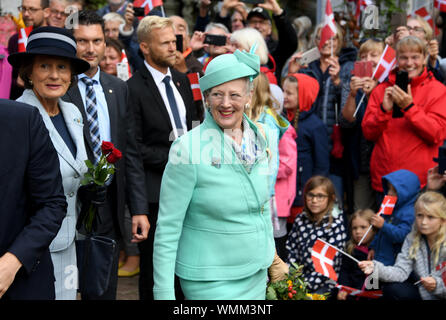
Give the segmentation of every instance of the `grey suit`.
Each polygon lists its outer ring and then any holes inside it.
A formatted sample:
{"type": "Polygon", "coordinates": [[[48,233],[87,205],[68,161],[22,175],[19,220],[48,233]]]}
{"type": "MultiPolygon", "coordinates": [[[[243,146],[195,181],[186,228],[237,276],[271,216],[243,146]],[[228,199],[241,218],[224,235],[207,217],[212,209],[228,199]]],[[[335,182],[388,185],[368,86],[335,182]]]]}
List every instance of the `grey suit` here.
{"type": "Polygon", "coordinates": [[[52,121],[42,105],[32,90],[27,89],[17,101],[29,104],[35,106],[39,110],[52,142],[58,154],[64,191],[68,205],[67,214],[57,235],[50,245],[50,250],[51,256],[54,266],[54,272],[56,280],[55,285],[56,300],[75,300],[77,289],[76,255],[75,246],[76,220],[78,215],[77,196],[77,192],[83,175],[87,170],[85,163],[87,157],[83,137],[83,124],[82,117],[78,109],[73,104],[65,102],[59,99],[59,106],[64,118],[66,125],[76,147],[77,151],[76,158],[74,158],[64,141],[54,126],[52,121]]]}
{"type": "MultiPolygon", "coordinates": [[[[128,91],[126,83],[115,77],[102,72],[99,79],[106,99],[110,122],[111,141],[123,154],[123,158],[115,164],[116,170],[113,181],[107,189],[107,198],[105,206],[98,211],[102,221],[98,227],[98,234],[118,239],[123,232],[125,205],[127,200],[131,215],[148,213],[145,181],[141,156],[134,135],[133,116],[128,105],[128,91]]],[[[84,123],[87,123],[87,117],[83,101],[78,87],[76,86],[69,90],[63,99],[76,105],[82,114],[84,123]]],[[[88,126],[84,126],[84,136],[88,158],[93,161],[92,145],[88,126]]],[[[116,294],[117,276],[117,255],[116,257],[116,272],[112,271],[114,277],[111,282],[111,290],[103,297],[107,299],[114,299],[116,294]]]]}

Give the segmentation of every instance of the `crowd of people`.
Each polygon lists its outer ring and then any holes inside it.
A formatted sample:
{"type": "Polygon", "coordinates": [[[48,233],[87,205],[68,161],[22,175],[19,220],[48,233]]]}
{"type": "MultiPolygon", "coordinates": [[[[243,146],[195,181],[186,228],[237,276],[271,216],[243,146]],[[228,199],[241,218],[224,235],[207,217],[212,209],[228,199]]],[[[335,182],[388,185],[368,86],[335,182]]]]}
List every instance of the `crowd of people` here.
{"type": "Polygon", "coordinates": [[[414,15],[385,39],[363,37],[357,47],[346,39],[346,30],[337,23],[335,35],[322,43],[324,24],[313,27],[307,17],[292,19],[276,0],[266,0],[254,7],[238,0],[222,0],[215,14],[210,0],[200,0],[194,29],[179,15],[166,16],[164,8],[157,6],[141,17],[132,1],[112,0],[96,11],[83,10],[83,0],[22,0],[20,9],[24,27],[31,27],[25,50],[20,50],[20,31],[9,39],[7,60],[12,65],[10,96],[0,100],[0,145],[12,153],[0,162],[0,299],[115,300],[118,278],[139,275],[138,293],[141,300],[178,299],[264,300],[268,283],[284,279],[292,264],[302,265],[302,276],[311,293],[326,294],[333,300],[367,299],[349,295],[339,284],[366,292],[371,278],[376,277],[384,300],[446,300],[446,177],[441,150],[446,139],[446,60],[439,56],[441,47],[427,21],[414,15]],[[92,203],[97,207],[93,235],[114,240],[119,248],[111,252],[103,291],[85,290],[88,283],[78,288],[80,274],[69,271],[80,264],[77,242],[90,236],[78,221],[92,203]],[[84,183],[89,168],[100,163],[104,142],[111,142],[124,156],[103,185],[93,187],[84,183]],[[337,283],[315,269],[312,249],[318,238],[350,255],[335,255],[332,266],[338,277],[337,283]],[[383,81],[354,73],[358,61],[368,63],[372,71],[377,69],[387,46],[396,50],[396,66],[383,81]],[[391,214],[383,216],[381,204],[388,195],[397,199],[391,214]],[[76,27],[67,26],[68,6],[76,6],[76,27]],[[305,52],[317,47],[317,57],[307,64],[302,63],[305,52]],[[407,75],[407,89],[399,80],[402,73],[407,75]],[[200,83],[192,83],[195,74],[200,83]]]}

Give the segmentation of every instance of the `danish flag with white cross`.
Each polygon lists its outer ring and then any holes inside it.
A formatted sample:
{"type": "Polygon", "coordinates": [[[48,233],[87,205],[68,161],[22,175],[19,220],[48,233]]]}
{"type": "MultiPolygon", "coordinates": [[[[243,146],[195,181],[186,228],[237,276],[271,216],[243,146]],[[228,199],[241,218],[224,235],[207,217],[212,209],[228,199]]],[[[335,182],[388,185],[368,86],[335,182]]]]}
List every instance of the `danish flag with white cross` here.
{"type": "Polygon", "coordinates": [[[333,266],[334,262],[334,258],[337,252],[337,249],[325,242],[319,239],[317,239],[314,244],[312,250],[312,258],[315,270],[320,273],[327,277],[337,281],[338,277],[337,273],[335,271],[333,266]]]}
{"type": "Polygon", "coordinates": [[[18,52],[25,52],[29,34],[30,34],[33,29],[33,26],[28,26],[30,27],[22,28],[19,30],[18,39],[18,52]]]}
{"type": "Polygon", "coordinates": [[[445,12],[446,12],[446,0],[434,0],[434,6],[440,10],[438,11],[445,12]]]}
{"type": "Polygon", "coordinates": [[[386,195],[382,201],[380,209],[379,214],[387,215],[391,215],[393,212],[395,205],[397,201],[397,197],[396,196],[392,196],[386,195]]]}
{"type": "Polygon", "coordinates": [[[388,76],[391,70],[395,67],[396,63],[396,53],[394,49],[387,45],[386,46],[381,57],[380,58],[379,62],[375,69],[374,73],[373,78],[379,81],[380,83],[384,81],[388,76]]]}
{"type": "Polygon", "coordinates": [[[319,48],[320,49],[324,46],[325,42],[336,35],[337,31],[335,23],[335,21],[330,0],[327,0],[325,13],[324,24],[322,28],[320,37],[319,48]]]}

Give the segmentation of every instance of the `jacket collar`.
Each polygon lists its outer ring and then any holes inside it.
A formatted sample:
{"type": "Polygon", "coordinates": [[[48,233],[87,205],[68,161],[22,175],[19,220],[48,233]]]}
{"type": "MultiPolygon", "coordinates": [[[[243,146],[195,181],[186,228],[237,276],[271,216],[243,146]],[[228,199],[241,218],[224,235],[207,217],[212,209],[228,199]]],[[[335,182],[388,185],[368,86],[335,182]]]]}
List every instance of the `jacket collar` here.
{"type": "Polygon", "coordinates": [[[84,146],[82,118],[75,114],[72,110],[77,108],[70,103],[66,102],[59,98],[59,106],[62,113],[69,132],[76,146],[77,153],[75,158],[66,145],[43,106],[31,89],[26,89],[23,94],[19,99],[22,102],[24,102],[34,106],[38,109],[41,115],[47,129],[52,142],[58,154],[74,169],[81,175],[88,170],[84,162],[87,158],[85,151],[85,146],[84,146]]]}
{"type": "MultiPolygon", "coordinates": [[[[420,75],[411,79],[410,79],[409,83],[411,87],[415,87],[419,85],[429,78],[430,80],[433,76],[432,72],[428,71],[426,67],[425,67],[420,75]]],[[[399,69],[395,69],[390,72],[390,73],[388,77],[388,82],[392,85],[394,85],[396,81],[396,74],[398,70],[399,69]]]]}

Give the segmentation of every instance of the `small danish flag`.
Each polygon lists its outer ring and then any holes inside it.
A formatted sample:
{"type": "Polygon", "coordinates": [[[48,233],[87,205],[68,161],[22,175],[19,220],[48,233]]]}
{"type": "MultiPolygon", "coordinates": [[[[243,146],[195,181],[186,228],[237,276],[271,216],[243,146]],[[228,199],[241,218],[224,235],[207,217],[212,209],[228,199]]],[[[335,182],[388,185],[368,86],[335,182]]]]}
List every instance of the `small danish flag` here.
{"type": "Polygon", "coordinates": [[[33,26],[29,26],[29,27],[19,29],[18,40],[18,52],[25,52],[29,34],[30,34],[33,29],[33,26]]]}
{"type": "Polygon", "coordinates": [[[387,215],[391,215],[393,212],[395,205],[397,201],[397,197],[396,196],[392,196],[386,195],[383,200],[381,204],[380,209],[378,213],[379,214],[387,215]]]}
{"type": "Polygon", "coordinates": [[[395,67],[396,63],[396,54],[395,50],[391,47],[387,45],[386,46],[380,59],[374,71],[374,73],[372,77],[373,78],[379,81],[380,83],[384,81],[388,76],[391,70],[395,67]]]}
{"type": "Polygon", "coordinates": [[[330,0],[326,0],[326,7],[324,21],[324,25],[322,28],[320,37],[319,48],[320,49],[324,46],[325,42],[336,35],[337,31],[333,12],[330,0]]]}
{"type": "MultiPolygon", "coordinates": [[[[416,16],[417,15],[424,19],[427,23],[428,22],[432,29],[434,29],[433,20],[430,14],[425,6],[419,8],[418,9],[413,11],[412,13],[408,15],[408,18],[411,18],[416,16]]],[[[440,32],[438,28],[435,28],[435,36],[437,36],[441,33],[440,32]]]]}
{"type": "Polygon", "coordinates": [[[338,277],[337,273],[335,271],[333,266],[334,262],[334,258],[338,250],[334,247],[327,243],[319,239],[317,239],[314,244],[312,250],[312,258],[315,270],[320,273],[327,277],[337,281],[338,277]]]}
{"type": "Polygon", "coordinates": [[[124,49],[122,49],[121,56],[121,57],[120,63],[124,63],[127,64],[128,70],[128,76],[129,78],[132,77],[131,69],[129,64],[127,56],[124,49]]]}
{"type": "Polygon", "coordinates": [[[148,14],[153,8],[164,5],[162,0],[135,0],[133,4],[134,7],[141,7],[145,8],[145,15],[149,15],[148,14]]]}
{"type": "Polygon", "coordinates": [[[434,6],[442,12],[446,12],[446,0],[434,0],[434,6]]]}
{"type": "Polygon", "coordinates": [[[382,291],[380,290],[367,291],[363,290],[356,289],[346,286],[338,284],[336,284],[336,286],[340,291],[344,291],[348,293],[350,295],[358,297],[362,297],[376,299],[382,297],[382,291]]]}
{"type": "Polygon", "coordinates": [[[188,73],[187,76],[189,79],[189,80],[191,87],[194,101],[202,101],[203,98],[201,90],[199,84],[199,73],[188,73]]]}
{"type": "Polygon", "coordinates": [[[443,262],[436,267],[436,272],[437,270],[440,274],[445,286],[446,286],[446,261],[443,262]]]}

